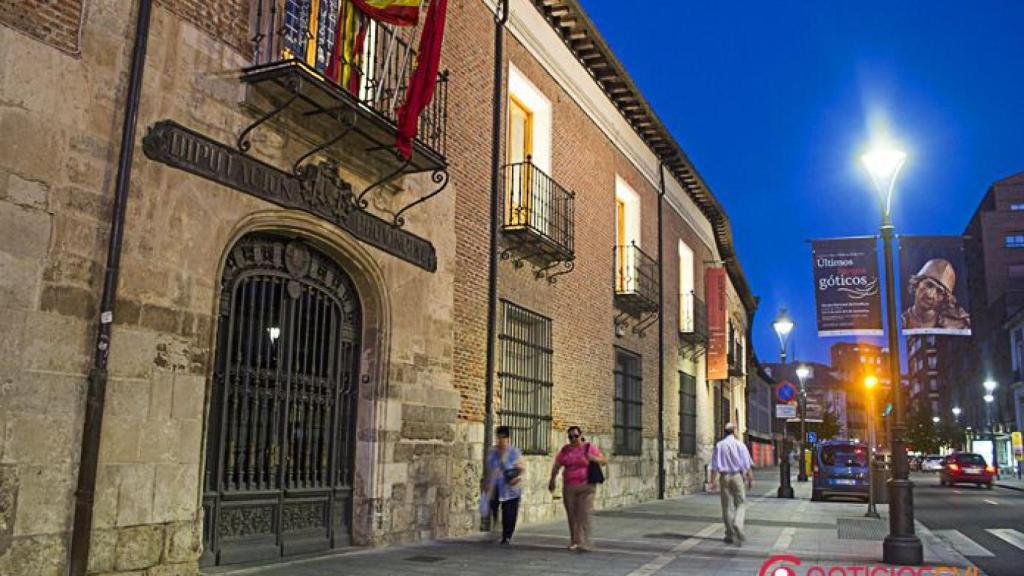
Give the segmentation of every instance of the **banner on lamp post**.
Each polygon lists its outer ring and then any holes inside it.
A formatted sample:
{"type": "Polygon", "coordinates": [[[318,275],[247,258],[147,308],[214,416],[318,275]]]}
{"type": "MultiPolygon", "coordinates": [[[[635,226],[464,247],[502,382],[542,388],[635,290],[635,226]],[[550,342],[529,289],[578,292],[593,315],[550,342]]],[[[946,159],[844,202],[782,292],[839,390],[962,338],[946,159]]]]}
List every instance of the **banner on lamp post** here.
{"type": "Polygon", "coordinates": [[[962,237],[899,237],[901,296],[901,316],[902,334],[906,336],[931,334],[969,336],[971,332],[967,283],[967,269],[962,237]]]}
{"type": "Polygon", "coordinates": [[[706,269],[705,276],[705,285],[708,320],[708,348],[706,358],[708,380],[723,380],[728,378],[727,347],[727,315],[726,272],[721,266],[706,269]]]}
{"type": "Polygon", "coordinates": [[[822,337],[833,336],[883,336],[880,285],[875,238],[868,237],[818,240],[812,242],[812,255],[818,335],[822,337]]]}

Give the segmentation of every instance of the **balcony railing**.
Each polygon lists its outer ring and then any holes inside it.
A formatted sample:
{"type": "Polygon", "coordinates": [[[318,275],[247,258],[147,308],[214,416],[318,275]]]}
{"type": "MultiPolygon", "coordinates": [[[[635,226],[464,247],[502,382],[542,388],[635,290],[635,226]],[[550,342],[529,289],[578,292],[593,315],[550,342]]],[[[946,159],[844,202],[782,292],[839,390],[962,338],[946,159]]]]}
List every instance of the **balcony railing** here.
{"type": "Polygon", "coordinates": [[[708,334],[707,319],[707,307],[705,302],[696,297],[693,290],[680,295],[680,337],[685,342],[702,343],[707,341],[708,334]]]}
{"type": "Polygon", "coordinates": [[[622,311],[632,316],[639,317],[645,314],[657,312],[660,308],[658,298],[659,287],[657,262],[640,249],[634,242],[628,245],[614,247],[614,258],[615,304],[622,311]]]}
{"type": "MultiPolygon", "coordinates": [[[[339,124],[322,129],[328,137],[345,128],[372,140],[360,153],[387,148],[393,144],[398,117],[397,110],[403,103],[417,57],[416,50],[425,15],[422,11],[417,26],[395,26],[365,17],[347,0],[255,0],[252,8],[253,36],[253,65],[244,71],[242,81],[266,88],[261,108],[273,110],[297,94],[301,108],[294,117],[305,118],[307,124],[339,124]]],[[[439,74],[431,102],[420,114],[412,167],[429,169],[444,163],[446,151],[447,105],[447,74],[445,70],[439,74]]]]}
{"type": "Polygon", "coordinates": [[[574,260],[574,194],[560,185],[528,159],[523,162],[509,164],[504,167],[505,189],[506,200],[504,209],[503,232],[518,261],[526,260],[545,270],[564,262],[569,263],[574,260]]]}

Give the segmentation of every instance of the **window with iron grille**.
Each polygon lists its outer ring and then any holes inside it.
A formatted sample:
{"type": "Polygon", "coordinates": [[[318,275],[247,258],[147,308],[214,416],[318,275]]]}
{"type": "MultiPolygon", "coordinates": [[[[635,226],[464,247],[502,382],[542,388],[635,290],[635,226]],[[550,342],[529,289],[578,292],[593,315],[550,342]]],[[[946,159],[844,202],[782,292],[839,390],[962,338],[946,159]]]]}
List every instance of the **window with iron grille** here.
{"type": "Polygon", "coordinates": [[[511,428],[511,442],[527,454],[547,454],[549,449],[553,379],[552,374],[552,323],[550,319],[503,300],[503,314],[502,329],[499,339],[501,343],[501,364],[498,376],[502,391],[501,406],[499,411],[500,423],[511,428]]]}
{"type": "Polygon", "coordinates": [[[616,350],[614,404],[615,413],[614,420],[614,453],[619,454],[640,454],[642,450],[642,384],[641,357],[623,350],[616,350]]]}
{"type": "Polygon", "coordinates": [[[684,372],[679,372],[680,406],[680,453],[689,455],[696,454],[696,423],[697,415],[696,392],[696,377],[684,372]]]}

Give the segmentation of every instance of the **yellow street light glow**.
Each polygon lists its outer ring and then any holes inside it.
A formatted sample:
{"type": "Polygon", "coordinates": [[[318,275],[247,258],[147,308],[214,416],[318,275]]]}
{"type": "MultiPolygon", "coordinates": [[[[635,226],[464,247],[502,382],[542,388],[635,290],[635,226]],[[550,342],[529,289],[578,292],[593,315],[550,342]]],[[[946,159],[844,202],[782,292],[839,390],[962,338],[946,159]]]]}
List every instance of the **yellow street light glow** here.
{"type": "Polygon", "coordinates": [[[871,389],[877,385],[878,381],[877,377],[873,376],[866,376],[864,383],[866,388],[871,389]]]}

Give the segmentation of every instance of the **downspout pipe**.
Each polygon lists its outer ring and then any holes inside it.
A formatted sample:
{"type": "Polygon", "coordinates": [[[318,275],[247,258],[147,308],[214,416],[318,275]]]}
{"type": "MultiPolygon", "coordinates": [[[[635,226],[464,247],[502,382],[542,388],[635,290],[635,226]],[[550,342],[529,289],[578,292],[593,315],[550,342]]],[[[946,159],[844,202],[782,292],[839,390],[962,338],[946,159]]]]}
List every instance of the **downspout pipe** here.
{"type": "Polygon", "coordinates": [[[659,185],[657,218],[658,222],[658,260],[659,282],[659,299],[662,309],[659,313],[658,322],[658,461],[658,499],[664,499],[666,491],[665,442],[665,397],[665,372],[664,365],[665,359],[664,284],[665,280],[664,275],[663,217],[665,186],[664,165],[659,162],[659,185]]]}
{"type": "MultiPolygon", "coordinates": [[[[504,38],[509,9],[507,0],[499,0],[495,17],[492,112],[491,171],[489,246],[488,259],[488,295],[485,382],[484,461],[482,481],[486,474],[486,456],[488,448],[493,444],[494,414],[495,365],[498,263],[498,223],[500,215],[500,208],[501,134],[504,56],[504,38]]],[[[481,518],[481,531],[490,530],[490,517],[481,518]]]]}
{"type": "Polygon", "coordinates": [[[102,423],[108,374],[107,369],[110,350],[111,332],[123,241],[125,213],[131,178],[135,136],[149,31],[152,4],[150,0],[139,0],[134,45],[122,129],[110,233],[104,282],[100,305],[100,317],[97,330],[92,366],[89,373],[75,502],[75,511],[72,530],[68,573],[72,576],[85,576],[87,572],[102,423]]]}

